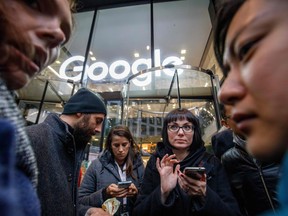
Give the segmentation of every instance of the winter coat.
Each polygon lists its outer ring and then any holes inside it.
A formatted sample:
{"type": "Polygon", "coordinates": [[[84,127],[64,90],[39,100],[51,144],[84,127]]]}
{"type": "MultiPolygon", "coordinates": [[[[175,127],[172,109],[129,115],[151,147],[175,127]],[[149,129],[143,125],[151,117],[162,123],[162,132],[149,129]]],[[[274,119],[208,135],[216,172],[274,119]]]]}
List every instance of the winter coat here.
{"type": "Polygon", "coordinates": [[[211,143],[213,151],[216,157],[221,160],[221,156],[229,149],[233,147],[234,147],[233,138],[233,131],[229,129],[226,129],[213,135],[211,139],[211,143]]]}
{"type": "Polygon", "coordinates": [[[81,164],[84,154],[85,145],[76,145],[72,132],[73,130],[70,126],[60,119],[58,115],[54,114],[49,114],[45,120],[45,121],[37,125],[34,125],[27,127],[27,132],[31,140],[31,143],[34,149],[39,168],[39,181],[37,190],[41,203],[42,215],[61,216],[72,216],[76,215],[77,207],[77,182],[81,164]]]}
{"type": "Polygon", "coordinates": [[[226,152],[222,157],[222,163],[225,168],[231,183],[232,189],[238,201],[243,214],[251,216],[252,215],[257,215],[273,208],[278,208],[278,203],[276,189],[277,184],[279,177],[279,170],[280,164],[276,163],[262,163],[259,161],[257,161],[248,154],[245,149],[245,141],[238,137],[234,135],[234,142],[235,146],[226,152]]]}
{"type": "MultiPolygon", "coordinates": [[[[3,162],[3,170],[0,164],[0,186],[2,184],[0,195],[0,199],[4,198],[5,204],[0,201],[0,215],[6,216],[10,210],[15,213],[10,215],[32,216],[36,216],[40,215],[40,203],[36,192],[37,180],[37,168],[36,159],[28,138],[26,133],[24,120],[15,102],[14,98],[1,78],[0,79],[0,120],[5,122],[0,123],[1,130],[13,130],[9,136],[7,135],[7,131],[3,134],[0,135],[0,151],[4,152],[5,148],[4,146],[6,142],[6,151],[9,147],[10,154],[9,163],[9,172],[10,176],[5,175],[5,171],[8,167],[8,161],[5,162],[6,158],[2,158],[2,152],[1,152],[0,163],[3,162]],[[9,199],[9,185],[14,187],[12,191],[14,201],[9,199]],[[12,209],[7,209],[10,201],[16,202],[18,204],[12,209]],[[7,210],[7,214],[5,213],[5,209],[7,210]]],[[[7,153],[5,157],[9,156],[7,153]]]]}
{"type": "MultiPolygon", "coordinates": [[[[80,216],[84,216],[87,210],[91,207],[101,207],[103,203],[107,198],[104,191],[106,187],[113,183],[116,184],[121,181],[117,166],[109,150],[105,150],[99,157],[93,161],[87,170],[84,177],[79,190],[80,216]]],[[[136,187],[140,189],[140,187],[144,173],[144,167],[142,159],[139,153],[137,157],[133,162],[133,172],[135,176],[135,180],[131,176],[127,176],[127,181],[130,180],[134,183],[136,187]]],[[[131,215],[134,204],[136,197],[131,198],[127,198],[127,204],[129,215],[131,215]]],[[[119,209],[115,215],[117,216],[123,213],[121,205],[119,209]]],[[[121,202],[123,201],[122,197],[117,199],[121,202]]]]}
{"type": "Polygon", "coordinates": [[[195,152],[189,154],[185,159],[180,162],[180,169],[183,173],[184,167],[195,166],[203,166],[206,168],[207,180],[207,189],[205,198],[195,197],[188,196],[180,187],[178,183],[174,189],[172,190],[164,204],[161,203],[160,178],[156,165],[156,160],[158,156],[161,160],[166,153],[170,155],[173,154],[171,150],[166,147],[163,143],[159,143],[155,154],[151,156],[147,164],[143,181],[143,183],[134,208],[134,215],[139,216],[160,216],[158,215],[173,216],[177,215],[186,216],[206,215],[213,216],[239,215],[239,209],[236,201],[231,191],[230,186],[225,171],[220,162],[214,155],[208,154],[203,146],[195,152]]]}

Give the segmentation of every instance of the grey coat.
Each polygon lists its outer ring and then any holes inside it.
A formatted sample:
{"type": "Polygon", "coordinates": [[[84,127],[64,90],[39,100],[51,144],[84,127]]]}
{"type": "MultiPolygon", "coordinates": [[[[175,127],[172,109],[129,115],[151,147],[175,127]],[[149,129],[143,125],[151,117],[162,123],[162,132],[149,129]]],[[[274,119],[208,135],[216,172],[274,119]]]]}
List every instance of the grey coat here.
{"type": "Polygon", "coordinates": [[[67,124],[60,119],[58,115],[54,114],[50,114],[43,123],[27,127],[28,136],[30,137],[32,146],[34,150],[39,168],[39,180],[37,189],[41,204],[42,215],[61,216],[72,216],[76,215],[77,207],[77,182],[84,151],[85,145],[74,144],[73,129],[67,124]]]}
{"type": "MultiPolygon", "coordinates": [[[[89,167],[86,172],[83,180],[79,189],[79,193],[80,215],[84,216],[87,210],[91,207],[100,207],[107,198],[103,192],[103,188],[104,189],[111,184],[121,181],[120,176],[118,172],[117,166],[110,152],[106,150],[96,159],[92,163],[89,167]]],[[[127,180],[131,180],[135,185],[136,187],[140,188],[142,181],[144,173],[144,166],[140,154],[133,162],[133,172],[136,178],[128,177],[127,175],[127,180]]],[[[132,198],[127,198],[127,206],[131,216],[132,209],[136,200],[136,197],[132,198]]],[[[122,211],[120,205],[120,208],[115,215],[119,215],[122,211]]],[[[118,200],[122,203],[122,198],[118,200]]]]}

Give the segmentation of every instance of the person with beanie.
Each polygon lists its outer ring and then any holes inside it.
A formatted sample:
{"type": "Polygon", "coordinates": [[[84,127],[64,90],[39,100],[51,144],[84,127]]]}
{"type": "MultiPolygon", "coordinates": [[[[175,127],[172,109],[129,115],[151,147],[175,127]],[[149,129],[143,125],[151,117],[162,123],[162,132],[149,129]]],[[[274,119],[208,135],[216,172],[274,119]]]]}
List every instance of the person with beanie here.
{"type": "MultiPolygon", "coordinates": [[[[77,193],[77,183],[81,165],[84,155],[84,150],[92,136],[100,133],[104,119],[107,113],[105,104],[101,96],[93,92],[86,88],[81,88],[68,100],[61,115],[53,113],[49,114],[43,122],[37,125],[28,126],[26,129],[36,156],[37,163],[39,168],[39,175],[37,191],[40,199],[42,215],[51,215],[72,216],[77,215],[78,202],[77,193]]],[[[103,211],[103,215],[107,214],[103,211]]]]}

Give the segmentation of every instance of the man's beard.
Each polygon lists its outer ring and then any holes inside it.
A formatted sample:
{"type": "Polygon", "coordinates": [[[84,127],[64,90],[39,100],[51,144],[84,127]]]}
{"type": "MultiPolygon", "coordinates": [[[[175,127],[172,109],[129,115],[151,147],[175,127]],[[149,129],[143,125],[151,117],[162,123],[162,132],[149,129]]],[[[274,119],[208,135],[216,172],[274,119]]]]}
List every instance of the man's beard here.
{"type": "Polygon", "coordinates": [[[76,126],[75,124],[74,130],[74,134],[73,132],[75,142],[77,147],[82,148],[80,147],[85,147],[91,139],[92,138],[91,131],[88,126],[89,126],[89,121],[90,117],[88,116],[84,116],[84,117],[81,122],[79,122],[76,126]]]}

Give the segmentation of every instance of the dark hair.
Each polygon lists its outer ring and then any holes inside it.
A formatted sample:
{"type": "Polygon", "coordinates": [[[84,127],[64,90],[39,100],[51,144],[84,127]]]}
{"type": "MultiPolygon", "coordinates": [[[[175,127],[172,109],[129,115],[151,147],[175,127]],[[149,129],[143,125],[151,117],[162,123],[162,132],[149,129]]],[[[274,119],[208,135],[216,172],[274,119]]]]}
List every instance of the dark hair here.
{"type": "Polygon", "coordinates": [[[226,116],[226,112],[225,105],[223,103],[219,103],[219,107],[221,118],[224,119],[228,116],[226,116]]]}
{"type": "Polygon", "coordinates": [[[183,108],[178,108],[169,112],[164,119],[162,134],[163,143],[166,145],[168,144],[168,147],[173,148],[173,146],[169,143],[167,127],[170,122],[174,122],[178,120],[187,120],[187,121],[192,123],[194,127],[194,132],[193,141],[191,145],[190,146],[190,152],[194,152],[197,149],[202,146],[204,146],[204,142],[203,139],[202,141],[200,124],[198,118],[191,112],[187,109],[183,108]]]}
{"type": "Polygon", "coordinates": [[[130,176],[135,179],[135,177],[133,174],[133,163],[134,159],[136,159],[140,152],[139,147],[136,143],[128,127],[124,125],[119,125],[115,126],[110,130],[106,140],[105,147],[105,149],[109,150],[113,156],[112,145],[112,137],[115,135],[119,136],[124,137],[130,141],[130,146],[126,160],[126,175],[129,176],[130,176]]]}
{"type": "Polygon", "coordinates": [[[214,50],[217,61],[222,70],[224,74],[224,76],[227,76],[227,72],[224,67],[223,61],[223,57],[225,49],[225,41],[228,29],[233,18],[239,9],[246,0],[226,0],[221,4],[219,5],[219,9],[217,12],[216,18],[216,22],[214,34],[214,50]]]}

